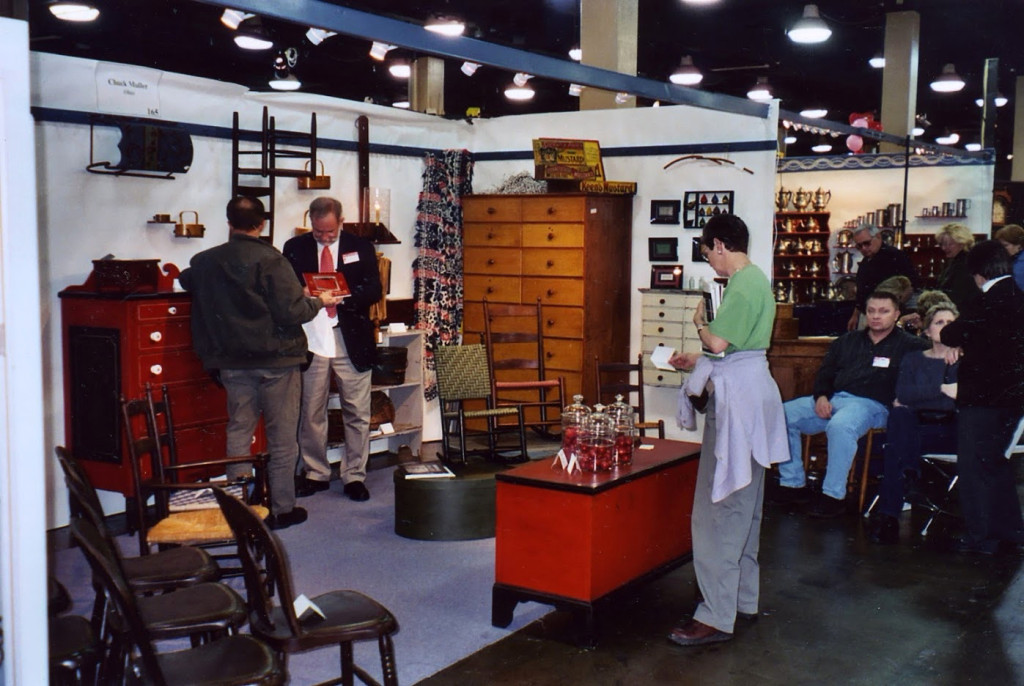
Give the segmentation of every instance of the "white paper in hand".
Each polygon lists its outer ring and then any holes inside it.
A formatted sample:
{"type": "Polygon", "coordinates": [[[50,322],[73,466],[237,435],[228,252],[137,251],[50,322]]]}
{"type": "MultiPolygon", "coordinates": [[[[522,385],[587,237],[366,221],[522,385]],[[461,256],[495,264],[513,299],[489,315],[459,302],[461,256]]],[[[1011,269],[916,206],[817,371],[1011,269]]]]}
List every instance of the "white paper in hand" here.
{"type": "Polygon", "coordinates": [[[676,353],[675,349],[667,346],[657,346],[652,352],[650,358],[652,363],[656,368],[668,371],[679,371],[674,367],[667,361],[676,353]]]}

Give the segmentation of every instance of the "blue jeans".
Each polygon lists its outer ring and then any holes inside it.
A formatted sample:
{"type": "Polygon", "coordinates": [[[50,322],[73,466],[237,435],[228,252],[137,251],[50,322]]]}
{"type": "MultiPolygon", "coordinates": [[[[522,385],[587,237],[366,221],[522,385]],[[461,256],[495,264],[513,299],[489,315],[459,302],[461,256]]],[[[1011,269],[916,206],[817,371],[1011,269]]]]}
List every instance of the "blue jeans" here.
{"type": "Polygon", "coordinates": [[[784,403],[790,449],[790,461],[779,464],[781,486],[796,488],[802,487],[807,483],[802,460],[802,434],[812,434],[825,432],[828,440],[828,457],[826,475],[822,488],[823,493],[838,500],[845,500],[848,475],[856,453],[858,439],[870,429],[885,429],[888,416],[888,408],[877,401],[840,391],[831,398],[832,416],[827,420],[819,418],[814,411],[815,403],[811,396],[800,397],[784,403]]]}

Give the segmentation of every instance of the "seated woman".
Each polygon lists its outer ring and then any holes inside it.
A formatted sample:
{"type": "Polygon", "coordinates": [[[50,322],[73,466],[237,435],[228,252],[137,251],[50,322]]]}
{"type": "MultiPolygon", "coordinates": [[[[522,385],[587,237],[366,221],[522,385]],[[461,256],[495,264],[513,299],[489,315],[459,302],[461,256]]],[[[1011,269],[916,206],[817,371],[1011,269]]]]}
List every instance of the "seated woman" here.
{"type": "Polygon", "coordinates": [[[888,418],[884,474],[875,510],[872,514],[868,535],[875,543],[892,544],[899,541],[898,519],[909,484],[918,477],[921,455],[930,452],[954,452],[957,439],[955,404],[958,363],[949,366],[945,360],[948,349],[940,340],[940,330],[959,315],[953,303],[941,302],[929,309],[923,319],[923,333],[932,343],[932,349],[907,354],[901,362],[896,389],[896,398],[888,418]]]}

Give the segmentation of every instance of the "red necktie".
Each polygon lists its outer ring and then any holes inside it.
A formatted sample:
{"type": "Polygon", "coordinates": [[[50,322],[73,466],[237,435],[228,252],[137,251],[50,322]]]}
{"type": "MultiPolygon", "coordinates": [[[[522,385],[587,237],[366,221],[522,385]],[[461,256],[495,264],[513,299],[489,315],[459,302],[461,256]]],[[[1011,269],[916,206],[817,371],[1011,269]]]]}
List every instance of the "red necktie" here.
{"type": "MultiPolygon", "coordinates": [[[[322,273],[335,273],[336,271],[333,257],[330,250],[329,246],[324,246],[320,258],[320,264],[319,271],[322,273]]],[[[328,315],[334,319],[337,315],[337,310],[336,306],[327,306],[326,309],[328,315]]]]}

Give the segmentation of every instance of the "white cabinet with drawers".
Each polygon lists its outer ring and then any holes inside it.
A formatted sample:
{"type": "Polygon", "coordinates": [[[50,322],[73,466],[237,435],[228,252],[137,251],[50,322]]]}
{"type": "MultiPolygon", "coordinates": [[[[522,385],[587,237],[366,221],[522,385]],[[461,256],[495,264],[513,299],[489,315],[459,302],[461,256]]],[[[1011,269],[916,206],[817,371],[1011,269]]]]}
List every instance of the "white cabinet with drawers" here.
{"type": "Polygon", "coordinates": [[[654,386],[679,387],[683,382],[685,373],[657,369],[650,360],[652,351],[663,345],[681,352],[698,352],[702,348],[693,320],[694,313],[703,296],[698,290],[640,289],[642,296],[642,346],[645,384],[654,386]]]}

